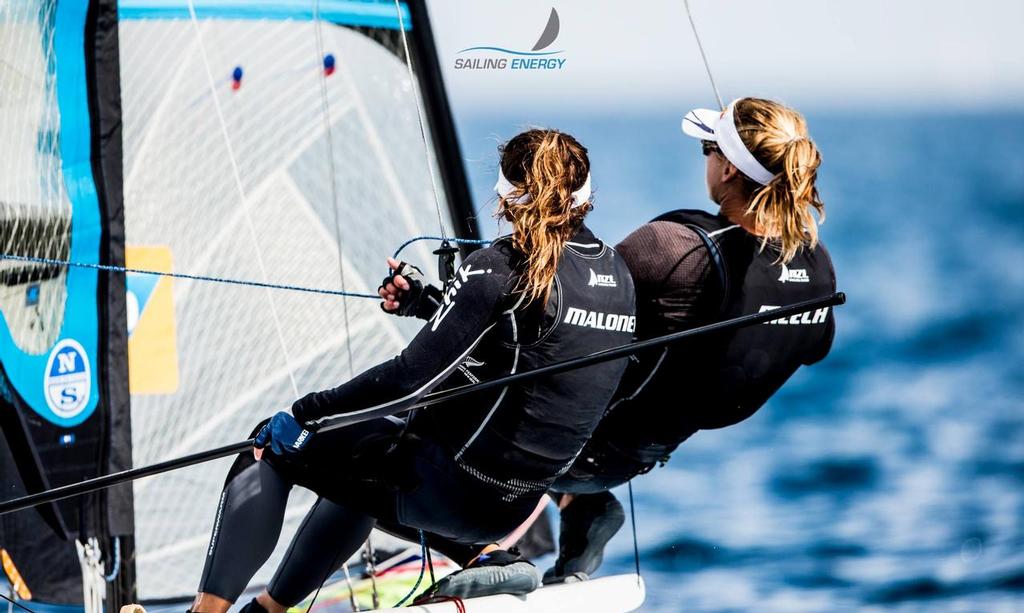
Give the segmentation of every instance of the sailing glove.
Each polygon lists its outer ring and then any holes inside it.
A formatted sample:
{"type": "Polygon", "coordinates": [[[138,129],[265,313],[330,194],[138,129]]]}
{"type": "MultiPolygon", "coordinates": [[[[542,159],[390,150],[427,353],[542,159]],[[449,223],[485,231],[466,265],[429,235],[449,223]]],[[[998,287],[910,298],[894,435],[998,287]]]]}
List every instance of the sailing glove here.
{"type": "Polygon", "coordinates": [[[383,288],[393,281],[395,275],[400,275],[406,279],[410,286],[408,290],[400,290],[399,301],[399,309],[384,312],[400,316],[413,317],[425,320],[429,320],[441,304],[443,295],[441,290],[434,285],[424,285],[422,272],[418,267],[402,261],[398,268],[383,280],[379,289],[383,288]]]}
{"type": "Polygon", "coordinates": [[[308,426],[303,426],[290,413],[282,411],[277,413],[264,425],[255,438],[254,446],[258,448],[265,448],[270,447],[272,453],[281,456],[291,455],[301,452],[313,437],[315,431],[308,426]]]}

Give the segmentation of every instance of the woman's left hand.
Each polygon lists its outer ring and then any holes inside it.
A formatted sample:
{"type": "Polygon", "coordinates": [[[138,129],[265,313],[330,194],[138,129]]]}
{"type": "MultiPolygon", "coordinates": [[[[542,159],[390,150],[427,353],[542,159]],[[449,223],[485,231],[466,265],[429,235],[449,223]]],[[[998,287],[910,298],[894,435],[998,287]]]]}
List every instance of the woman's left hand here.
{"type": "MultiPolygon", "coordinates": [[[[390,278],[386,280],[378,290],[378,293],[384,301],[382,308],[388,312],[395,312],[401,307],[401,300],[411,287],[408,281],[402,275],[395,272],[390,278]]],[[[399,271],[402,267],[403,263],[389,257],[387,261],[389,268],[393,271],[399,271]]]]}

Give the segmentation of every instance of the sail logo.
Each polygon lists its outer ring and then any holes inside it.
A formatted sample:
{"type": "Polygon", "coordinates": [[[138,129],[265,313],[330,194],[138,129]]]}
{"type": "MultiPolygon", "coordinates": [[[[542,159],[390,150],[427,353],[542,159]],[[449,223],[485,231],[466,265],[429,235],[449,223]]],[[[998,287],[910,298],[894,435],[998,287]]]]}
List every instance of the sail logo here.
{"type": "Polygon", "coordinates": [[[560,20],[556,9],[552,8],[546,25],[537,41],[528,52],[499,46],[485,45],[470,47],[460,50],[454,64],[455,70],[497,70],[510,71],[561,70],[565,67],[566,58],[558,57],[564,50],[547,50],[557,39],[560,29],[560,20]]]}
{"type": "Polygon", "coordinates": [[[790,269],[784,264],[782,264],[782,272],[778,280],[783,283],[789,282],[794,283],[809,283],[810,279],[806,270],[807,269],[790,269]]]}
{"type": "Polygon", "coordinates": [[[77,416],[87,406],[91,392],[91,369],[88,357],[82,345],[74,339],[64,339],[58,343],[50,353],[44,378],[44,394],[48,407],[60,418],[68,419],[77,416]]]}
{"type": "MultiPolygon", "coordinates": [[[[155,275],[130,272],[126,274],[126,303],[128,336],[128,370],[129,388],[132,394],[170,394],[177,390],[179,382],[175,310],[172,279],[155,275]]],[[[162,272],[172,272],[174,259],[168,246],[129,246],[125,250],[126,263],[129,268],[162,272]]]]}
{"type": "Polygon", "coordinates": [[[609,287],[611,288],[618,287],[613,275],[607,275],[597,274],[590,268],[590,276],[588,286],[593,287],[597,286],[600,287],[609,287]]]}

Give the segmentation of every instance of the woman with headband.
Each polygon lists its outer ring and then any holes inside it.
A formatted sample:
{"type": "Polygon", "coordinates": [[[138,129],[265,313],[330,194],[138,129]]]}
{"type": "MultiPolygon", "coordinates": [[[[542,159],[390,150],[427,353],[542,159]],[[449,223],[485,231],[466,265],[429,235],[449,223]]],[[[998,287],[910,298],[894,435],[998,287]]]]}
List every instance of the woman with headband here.
{"type": "MultiPolygon", "coordinates": [[[[745,98],[733,102],[723,111],[697,110],[685,115],[682,131],[702,141],[709,197],[720,208],[717,216],[698,210],[672,211],[637,229],[615,248],[632,273],[637,293],[637,337],[645,339],[831,294],[836,282],[829,255],[818,239],[815,212],[823,217],[824,209],[815,184],[820,155],[808,135],[804,118],[792,109],[768,100],[745,98]]],[[[631,360],[603,420],[570,469],[551,488],[562,510],[558,560],[544,576],[544,583],[584,580],[600,566],[605,545],[625,522],[623,508],[609,490],[665,462],[676,447],[699,430],[719,428],[740,422],[756,412],[800,366],[822,360],[831,348],[835,322],[828,308],[729,333],[709,336],[635,356],[631,360]]],[[[437,583],[435,594],[473,596],[475,587],[489,584],[487,572],[497,579],[502,569],[485,567],[448,575],[437,583]]],[[[430,544],[458,562],[472,558],[482,547],[466,548],[431,535],[430,544]]],[[[504,555],[490,546],[482,550],[489,555],[504,555]]]]}
{"type": "MultiPolygon", "coordinates": [[[[403,529],[419,529],[464,544],[489,542],[507,535],[529,516],[556,478],[568,468],[596,427],[626,366],[623,359],[461,397],[416,413],[407,421],[387,417],[320,433],[316,430],[333,416],[411,407],[426,392],[491,379],[630,342],[635,328],[633,285],[624,262],[582,223],[591,206],[588,152],[572,136],[551,130],[530,130],[511,139],[502,149],[498,186],[501,215],[512,224],[513,233],[468,256],[439,298],[429,321],[401,354],[332,389],[309,394],[293,403],[290,412],[279,412],[258,430],[256,456],[242,454],[230,471],[219,506],[194,611],[223,613],[234,602],[273,550],[282,526],[288,494],[294,484],[310,489],[320,496],[294,539],[282,567],[266,590],[244,609],[280,613],[312,592],[362,544],[377,520],[403,529]],[[593,274],[609,281],[598,288],[588,285],[593,274]],[[567,312],[584,315],[566,320],[567,312]]],[[[540,579],[533,566],[514,555],[503,552],[476,560],[475,568],[501,568],[503,580],[493,590],[523,594],[536,588],[540,579]]],[[[430,298],[416,280],[395,274],[379,290],[388,311],[430,298]]],[[[407,265],[391,261],[396,274],[416,272],[407,265]]]]}
{"type": "MultiPolygon", "coordinates": [[[[824,207],[815,184],[821,156],[808,134],[804,118],[797,111],[770,100],[744,98],[732,102],[723,112],[699,109],[685,115],[682,132],[701,141],[709,196],[720,209],[715,215],[695,210],[672,211],[639,228],[616,247],[633,274],[637,290],[638,338],[649,338],[725,319],[769,310],[834,292],[836,281],[830,257],[818,238],[816,213],[823,220],[824,207]]],[[[551,488],[560,495],[561,518],[560,551],[555,566],[544,575],[545,583],[583,579],[599,567],[604,546],[625,521],[622,506],[608,490],[667,461],[671,453],[698,430],[722,428],[738,423],[754,414],[800,366],[823,360],[831,348],[835,327],[832,312],[826,308],[644,354],[629,366],[607,414],[576,462],[551,488]]]]}

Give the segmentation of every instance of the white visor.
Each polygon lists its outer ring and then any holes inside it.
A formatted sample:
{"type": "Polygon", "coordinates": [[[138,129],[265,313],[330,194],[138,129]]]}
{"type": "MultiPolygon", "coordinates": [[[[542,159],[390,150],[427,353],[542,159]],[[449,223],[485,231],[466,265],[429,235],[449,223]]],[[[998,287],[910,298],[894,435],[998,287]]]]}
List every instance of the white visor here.
{"type": "Polygon", "coordinates": [[[769,171],[751,154],[742,141],[736,129],[733,112],[736,101],[732,101],[724,112],[707,109],[695,109],[686,114],[682,121],[682,131],[687,135],[698,139],[716,142],[723,155],[746,176],[762,185],[766,185],[776,176],[769,171]]]}
{"type": "MultiPolygon", "coordinates": [[[[530,202],[530,197],[528,193],[513,201],[510,196],[518,188],[507,179],[499,165],[498,172],[498,179],[494,187],[495,190],[500,197],[515,203],[521,203],[530,202]]],[[[585,204],[591,200],[592,191],[591,182],[591,176],[589,172],[583,186],[572,193],[573,202],[571,208],[576,208],[585,204]]]]}

